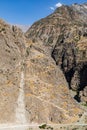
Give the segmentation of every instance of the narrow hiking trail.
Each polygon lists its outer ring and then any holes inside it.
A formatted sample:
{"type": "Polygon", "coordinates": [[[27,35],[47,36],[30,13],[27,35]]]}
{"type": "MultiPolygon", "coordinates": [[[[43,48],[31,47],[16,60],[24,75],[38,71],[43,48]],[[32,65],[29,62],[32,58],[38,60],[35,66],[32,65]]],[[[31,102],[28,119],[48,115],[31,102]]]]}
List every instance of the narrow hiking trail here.
{"type": "Polygon", "coordinates": [[[26,111],[25,108],[24,93],[24,83],[25,85],[24,80],[24,72],[22,69],[21,73],[20,86],[19,90],[19,94],[17,102],[16,115],[16,122],[19,124],[27,124],[27,122],[25,112],[26,111]]]}

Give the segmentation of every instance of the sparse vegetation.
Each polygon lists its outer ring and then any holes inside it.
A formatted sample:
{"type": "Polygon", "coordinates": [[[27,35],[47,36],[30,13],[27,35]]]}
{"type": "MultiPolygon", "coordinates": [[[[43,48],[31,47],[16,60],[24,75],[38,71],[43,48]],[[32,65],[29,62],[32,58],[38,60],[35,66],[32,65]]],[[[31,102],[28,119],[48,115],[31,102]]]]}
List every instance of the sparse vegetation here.
{"type": "Polygon", "coordinates": [[[26,57],[29,56],[30,47],[27,47],[26,52],[26,57]]]}
{"type": "Polygon", "coordinates": [[[5,28],[3,26],[1,29],[0,27],[0,32],[5,32],[5,28]]]}
{"type": "Polygon", "coordinates": [[[85,103],[81,104],[86,107],[87,107],[87,102],[85,103]]]}
{"type": "Polygon", "coordinates": [[[44,129],[53,130],[53,127],[49,126],[46,125],[48,124],[44,124],[38,127],[41,129],[44,129]]]}
{"type": "Polygon", "coordinates": [[[49,37],[48,42],[48,44],[52,44],[53,42],[53,37],[51,37],[53,36],[49,37]]]}
{"type": "Polygon", "coordinates": [[[41,129],[46,129],[47,125],[46,124],[44,124],[38,127],[41,129]]]}

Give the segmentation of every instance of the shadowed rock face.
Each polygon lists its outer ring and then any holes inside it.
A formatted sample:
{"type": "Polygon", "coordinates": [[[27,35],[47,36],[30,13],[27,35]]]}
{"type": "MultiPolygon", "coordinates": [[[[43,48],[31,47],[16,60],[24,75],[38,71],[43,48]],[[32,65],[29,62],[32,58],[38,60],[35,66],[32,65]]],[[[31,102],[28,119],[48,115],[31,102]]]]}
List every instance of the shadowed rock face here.
{"type": "MultiPolygon", "coordinates": [[[[87,5],[86,3],[81,5],[75,4],[74,4],[71,6],[67,6],[63,5],[62,7],[56,9],[54,13],[45,18],[40,20],[33,24],[30,28],[26,33],[26,37],[38,41],[42,41],[43,45],[51,48],[50,54],[55,61],[56,63],[56,65],[60,66],[60,67],[64,74],[69,85],[69,88],[76,91],[78,96],[76,97],[80,97],[80,91],[83,92],[87,89],[84,88],[87,86],[87,68],[86,70],[87,62],[87,5]]],[[[87,97],[84,98],[86,99],[81,101],[87,101],[87,97]]]]}
{"type": "MultiPolygon", "coordinates": [[[[69,93],[68,85],[62,72],[56,65],[49,52],[47,47],[41,44],[43,43],[39,42],[37,43],[33,43],[30,45],[30,49],[28,46],[29,51],[29,55],[27,55],[25,65],[25,101],[27,113],[27,117],[30,122],[36,122],[43,123],[41,122],[48,123],[69,123],[73,123],[78,121],[76,120],[79,120],[78,116],[81,111],[81,110],[74,100],[71,97],[69,93]]],[[[50,48],[49,49],[50,51],[50,48]]]]}
{"type": "Polygon", "coordinates": [[[80,121],[80,115],[82,115],[84,111],[83,111],[70,95],[69,92],[68,85],[62,72],[58,66],[56,66],[55,62],[51,56],[52,51],[53,51],[50,46],[46,47],[48,46],[43,45],[43,43],[39,41],[34,43],[30,40],[25,38],[23,34],[17,27],[13,26],[11,27],[1,20],[0,21],[0,74],[0,100],[1,98],[0,105],[0,116],[3,118],[0,118],[0,124],[4,123],[8,124],[22,124],[29,123],[27,124],[36,123],[52,123],[56,124],[61,123],[74,123],[78,121],[80,121]]]}

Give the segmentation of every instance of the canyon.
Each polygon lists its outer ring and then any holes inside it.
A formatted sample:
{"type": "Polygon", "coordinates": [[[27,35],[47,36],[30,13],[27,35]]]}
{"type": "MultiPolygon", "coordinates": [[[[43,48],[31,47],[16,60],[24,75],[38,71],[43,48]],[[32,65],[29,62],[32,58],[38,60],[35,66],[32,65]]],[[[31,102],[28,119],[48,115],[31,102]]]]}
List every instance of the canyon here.
{"type": "Polygon", "coordinates": [[[87,3],[80,5],[76,4],[70,5],[72,6],[63,5],[55,10],[52,14],[36,22],[30,27],[26,33],[23,33],[22,30],[14,25],[10,25],[0,19],[0,80],[0,100],[1,98],[0,107],[0,127],[1,129],[7,126],[9,126],[8,130],[16,130],[18,129],[29,130],[29,125],[30,127],[37,126],[31,129],[39,130],[42,127],[38,127],[42,124],[47,124],[52,126],[46,128],[57,130],[64,129],[62,130],[68,129],[73,130],[74,128],[86,130],[87,128],[87,22],[87,3]],[[15,128],[15,127],[20,125],[27,128],[15,128]]]}

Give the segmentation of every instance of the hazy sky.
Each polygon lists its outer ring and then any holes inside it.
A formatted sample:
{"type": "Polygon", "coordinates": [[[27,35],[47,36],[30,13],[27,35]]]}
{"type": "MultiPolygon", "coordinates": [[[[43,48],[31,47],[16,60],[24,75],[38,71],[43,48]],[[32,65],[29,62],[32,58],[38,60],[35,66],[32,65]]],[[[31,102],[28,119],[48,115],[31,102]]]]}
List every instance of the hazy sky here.
{"type": "Polygon", "coordinates": [[[87,0],[59,0],[61,1],[57,0],[0,0],[0,18],[1,18],[8,22],[9,23],[16,24],[20,24],[31,25],[31,24],[39,19],[44,17],[48,15],[54,11],[54,9],[58,7],[59,6],[61,6],[61,4],[67,4],[69,5],[75,3],[85,3],[87,0]]]}

